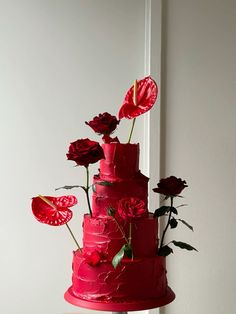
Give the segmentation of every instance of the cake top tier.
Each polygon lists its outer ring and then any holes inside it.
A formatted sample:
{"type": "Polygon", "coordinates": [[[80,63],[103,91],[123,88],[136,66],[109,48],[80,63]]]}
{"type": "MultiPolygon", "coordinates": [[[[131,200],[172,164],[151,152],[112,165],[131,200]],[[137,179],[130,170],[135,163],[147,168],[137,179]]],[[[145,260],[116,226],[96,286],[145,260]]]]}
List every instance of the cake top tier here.
{"type": "Polygon", "coordinates": [[[139,170],[139,144],[129,144],[113,143],[108,144],[103,144],[102,146],[104,151],[105,159],[100,160],[100,178],[106,180],[120,178],[130,178],[134,176],[139,170]]]}

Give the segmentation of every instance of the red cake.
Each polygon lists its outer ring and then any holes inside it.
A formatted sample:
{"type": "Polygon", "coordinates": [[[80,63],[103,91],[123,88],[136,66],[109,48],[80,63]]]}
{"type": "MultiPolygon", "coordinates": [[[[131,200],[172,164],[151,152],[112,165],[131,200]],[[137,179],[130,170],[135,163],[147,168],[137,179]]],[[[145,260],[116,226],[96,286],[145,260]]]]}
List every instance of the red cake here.
{"type": "Polygon", "coordinates": [[[97,134],[102,136],[103,147],[98,142],[84,138],[71,142],[68,149],[67,158],[86,170],[86,185],[66,185],[57,189],[65,189],[80,188],[85,192],[89,214],[84,215],[83,224],[83,247],[81,247],[68,224],[73,215],[72,207],[79,203],[75,195],[53,196],[38,195],[32,198],[32,213],[39,222],[52,226],[66,226],[77,248],[73,253],[73,265],[72,284],[65,294],[65,299],[75,306],[98,310],[117,312],[123,312],[143,310],[163,306],[174,300],[175,294],[168,286],[166,272],[165,257],[174,252],[170,244],[182,249],[198,251],[192,246],[182,241],[173,240],[166,244],[165,237],[168,228],[175,229],[180,222],[193,231],[193,227],[184,220],[176,218],[178,211],[174,206],[174,201],[188,185],[185,180],[174,176],[160,179],[156,187],[152,188],[153,192],[163,196],[164,204],[150,213],[148,209],[148,178],[139,171],[139,144],[130,144],[136,118],[150,110],[157,99],[158,88],[154,80],[149,76],[141,80],[135,80],[133,85],[127,92],[117,117],[106,112],[98,114],[90,121],[84,122],[97,134]],[[133,120],[128,139],[127,144],[120,144],[118,137],[113,137],[113,133],[123,118],[133,120]],[[90,182],[89,165],[99,162],[99,173],[93,177],[92,186],[90,182]],[[168,216],[165,226],[158,235],[158,218],[168,216]],[[92,206],[89,193],[92,189],[92,206]]]}
{"type": "Polygon", "coordinates": [[[147,206],[148,188],[148,178],[139,171],[139,144],[132,144],[109,143],[111,144],[103,144],[105,159],[100,160],[100,173],[94,176],[93,183],[95,187],[92,197],[92,217],[85,214],[83,225],[83,251],[75,250],[73,258],[73,268],[72,285],[65,294],[65,299],[75,305],[92,309],[112,311],[125,311],[140,310],[162,306],[171,302],[176,297],[168,286],[166,276],[165,258],[157,255],[158,237],[158,222],[148,210],[147,206]],[[124,257],[115,269],[111,261],[125,243],[124,233],[128,238],[130,224],[120,218],[117,210],[118,204],[121,198],[139,198],[145,205],[145,214],[132,220],[132,237],[131,242],[133,254],[132,258],[124,257]],[[100,257],[97,263],[90,263],[87,258],[95,252],[100,257]],[[115,211],[113,217],[107,213],[110,207],[115,211]]]}

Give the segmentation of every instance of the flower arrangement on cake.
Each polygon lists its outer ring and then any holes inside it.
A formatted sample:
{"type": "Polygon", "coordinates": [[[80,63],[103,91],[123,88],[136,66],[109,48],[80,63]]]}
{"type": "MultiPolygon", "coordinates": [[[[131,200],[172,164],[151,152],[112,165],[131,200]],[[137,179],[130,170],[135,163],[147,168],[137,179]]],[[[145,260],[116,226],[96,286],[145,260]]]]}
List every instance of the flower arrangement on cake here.
{"type": "Polygon", "coordinates": [[[69,195],[57,197],[39,195],[32,198],[32,208],[33,214],[38,221],[53,226],[66,226],[74,241],[77,248],[73,253],[73,268],[72,285],[65,294],[65,299],[74,305],[98,310],[119,311],[139,310],[162,306],[171,302],[175,297],[167,282],[165,260],[166,256],[173,253],[172,244],[182,249],[191,250],[197,250],[187,243],[173,240],[166,245],[165,238],[167,230],[176,228],[179,222],[193,231],[193,227],[181,218],[177,218],[178,212],[178,207],[174,207],[174,200],[181,196],[182,191],[187,187],[186,181],[174,176],[161,179],[153,191],[162,195],[165,204],[152,212],[148,211],[148,178],[142,174],[139,168],[139,144],[131,144],[136,118],[150,110],[157,99],[158,89],[154,80],[149,76],[139,81],[135,80],[134,84],[127,92],[117,117],[106,112],[95,116],[90,122],[84,122],[102,137],[103,145],[87,138],[77,140],[69,144],[67,159],[75,162],[76,166],[85,168],[86,174],[86,185],[67,185],[57,189],[69,189],[80,188],[85,192],[88,206],[88,214],[84,214],[83,227],[83,247],[80,246],[68,223],[74,214],[70,208],[78,204],[77,197],[73,195],[69,195]],[[118,137],[113,137],[113,133],[124,118],[133,120],[127,143],[120,143],[118,137]],[[93,176],[92,184],[90,180],[89,165],[99,162],[99,173],[93,176]],[[160,234],[159,227],[159,217],[167,217],[164,229],[160,234]]]}

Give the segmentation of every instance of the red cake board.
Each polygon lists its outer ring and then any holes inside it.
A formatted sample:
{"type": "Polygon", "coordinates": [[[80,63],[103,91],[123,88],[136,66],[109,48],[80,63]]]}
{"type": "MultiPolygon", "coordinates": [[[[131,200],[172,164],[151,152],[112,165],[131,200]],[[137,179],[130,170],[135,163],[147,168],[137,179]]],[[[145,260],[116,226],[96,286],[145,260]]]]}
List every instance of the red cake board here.
{"type": "Polygon", "coordinates": [[[75,296],[70,287],[67,291],[64,296],[65,300],[70,303],[78,307],[86,308],[88,309],[105,311],[118,312],[122,312],[146,310],[148,309],[161,307],[170,303],[175,299],[175,295],[173,291],[168,286],[167,293],[163,298],[153,299],[142,301],[137,300],[136,302],[120,302],[96,301],[90,301],[79,298],[75,296]]]}

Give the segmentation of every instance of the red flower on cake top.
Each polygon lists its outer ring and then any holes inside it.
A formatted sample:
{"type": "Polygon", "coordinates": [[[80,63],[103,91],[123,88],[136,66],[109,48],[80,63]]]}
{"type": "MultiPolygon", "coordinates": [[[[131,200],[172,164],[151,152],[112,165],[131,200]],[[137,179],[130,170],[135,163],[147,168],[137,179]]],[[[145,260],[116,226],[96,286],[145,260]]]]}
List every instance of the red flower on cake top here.
{"type": "Polygon", "coordinates": [[[88,122],[84,122],[88,125],[97,133],[100,135],[104,135],[103,136],[102,138],[105,143],[118,142],[120,142],[119,141],[117,137],[113,138],[110,137],[110,133],[111,135],[115,130],[120,121],[118,120],[117,120],[116,116],[112,116],[112,115],[106,112],[104,113],[94,117],[93,120],[92,120],[88,122]]]}
{"type": "Polygon", "coordinates": [[[91,164],[95,163],[101,159],[105,159],[104,153],[102,148],[99,144],[98,142],[89,140],[88,138],[84,139],[80,139],[76,141],[71,143],[69,147],[69,152],[68,150],[67,156],[68,160],[72,160],[76,162],[77,164],[78,165],[88,167],[89,164],[91,164]]]}
{"type": "Polygon", "coordinates": [[[119,120],[117,120],[116,116],[112,116],[112,115],[106,112],[102,114],[101,113],[97,116],[94,117],[92,121],[86,122],[85,123],[91,127],[96,133],[106,135],[110,135],[116,128],[119,123],[119,120]]]}
{"type": "Polygon", "coordinates": [[[162,194],[166,196],[176,196],[180,194],[184,188],[188,186],[186,183],[186,181],[181,179],[182,178],[176,178],[175,176],[171,176],[166,178],[160,180],[160,181],[157,185],[158,187],[153,189],[154,192],[162,194]]]}
{"type": "Polygon", "coordinates": [[[57,197],[45,196],[40,196],[32,198],[32,210],[33,214],[38,221],[52,226],[59,226],[67,223],[72,218],[73,212],[68,208],[77,204],[77,200],[75,196],[71,195],[66,196],[57,197]]]}
{"type": "Polygon", "coordinates": [[[137,81],[137,85],[135,88],[135,84],[129,89],[124,99],[122,106],[119,111],[118,118],[121,119],[123,118],[132,119],[150,110],[154,104],[157,98],[158,90],[157,86],[154,80],[149,76],[139,81],[137,81]],[[137,90],[134,89],[137,88],[137,90]]]}
{"type": "Polygon", "coordinates": [[[129,221],[136,218],[144,217],[148,215],[148,212],[146,208],[145,207],[145,203],[141,200],[137,198],[133,197],[126,197],[128,198],[123,198],[119,201],[118,206],[118,213],[120,217],[124,220],[129,220],[129,221]]]}

